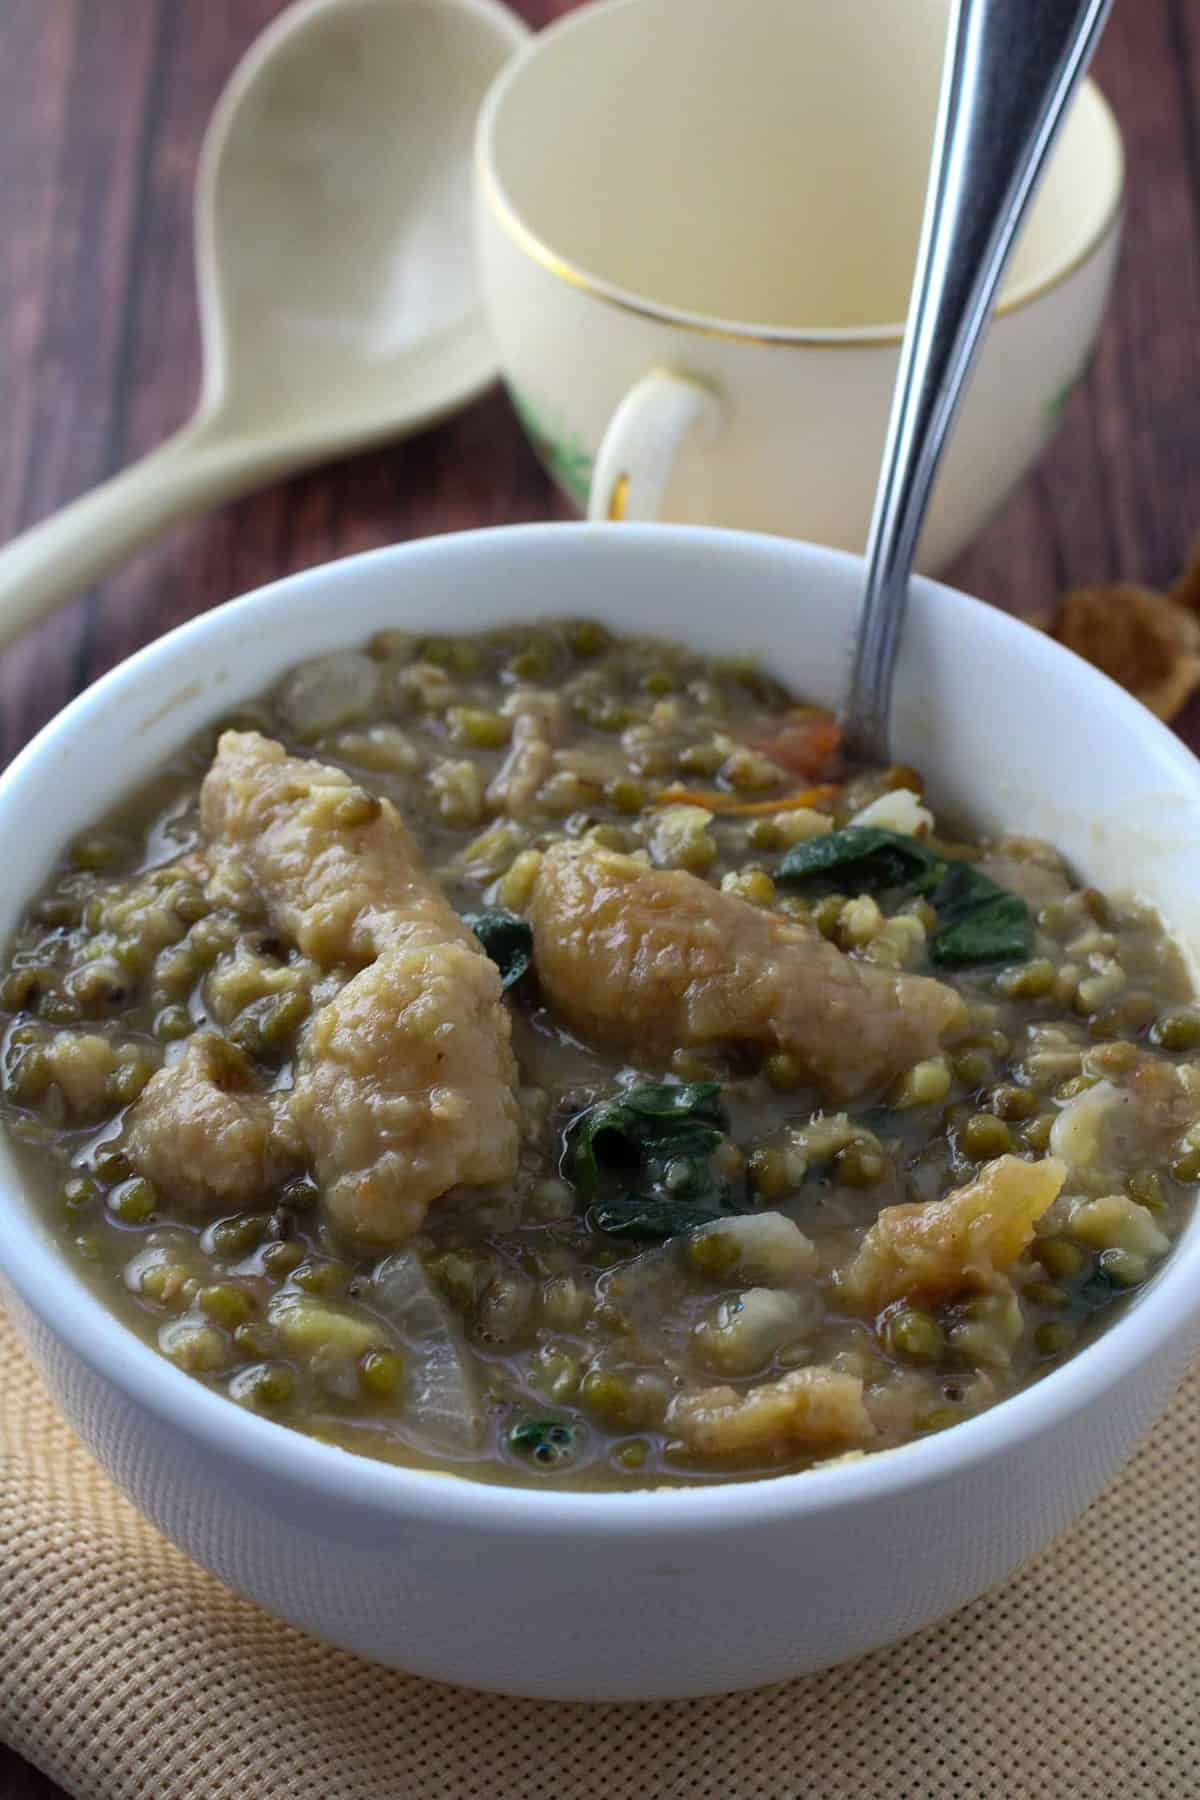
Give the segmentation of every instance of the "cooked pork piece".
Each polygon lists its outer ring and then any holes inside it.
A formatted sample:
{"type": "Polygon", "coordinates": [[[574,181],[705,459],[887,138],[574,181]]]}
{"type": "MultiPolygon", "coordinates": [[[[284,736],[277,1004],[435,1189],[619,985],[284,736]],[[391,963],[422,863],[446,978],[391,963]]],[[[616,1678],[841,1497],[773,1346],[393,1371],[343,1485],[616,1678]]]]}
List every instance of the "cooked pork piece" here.
{"type": "MultiPolygon", "coordinates": [[[[412,837],[391,802],[368,796],[337,768],[288,756],[280,745],[255,733],[226,732],[202,789],[202,817],[213,863],[231,862],[254,886],[274,926],[319,965],[348,971],[347,983],[314,1017],[297,1052],[294,1086],[284,1104],[289,1122],[312,1161],[331,1221],[348,1237],[384,1246],[401,1242],[419,1227],[430,1204],[451,1187],[503,1181],[515,1172],[518,1146],[517,1075],[498,971],[429,876],[412,837]]],[[[152,1100],[158,1135],[168,1134],[172,1107],[185,1125],[195,1112],[194,1098],[173,1070],[152,1100]]]]}
{"type": "Polygon", "coordinates": [[[961,995],[935,980],[852,960],[807,927],[757,907],[686,872],[658,870],[620,853],[559,843],[543,855],[529,904],[539,980],[554,1006],[580,1034],[651,1052],[715,1043],[744,1043],[794,1053],[815,1085],[831,1098],[848,1099],[880,1086],[937,1049],[944,1034],[962,1025],[967,1013],[961,995]]]}
{"type": "Polygon", "coordinates": [[[899,1299],[938,1300],[965,1290],[992,1287],[1032,1242],[1037,1222],[1056,1200],[1067,1173],[1062,1163],[1050,1158],[1033,1163],[1006,1154],[986,1164],[974,1180],[937,1201],[884,1208],[866,1234],[839,1287],[846,1300],[865,1311],[877,1311],[899,1299]]]}

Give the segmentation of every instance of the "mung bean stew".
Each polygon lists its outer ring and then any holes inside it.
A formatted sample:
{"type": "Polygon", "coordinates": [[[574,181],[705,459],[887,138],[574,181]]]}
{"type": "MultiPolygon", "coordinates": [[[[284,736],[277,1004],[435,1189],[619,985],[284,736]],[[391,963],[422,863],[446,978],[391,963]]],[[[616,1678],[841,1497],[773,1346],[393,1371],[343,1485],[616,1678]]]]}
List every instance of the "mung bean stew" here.
{"type": "Polygon", "coordinates": [[[796,700],[760,668],[575,621],[461,637],[393,633],[293,670],[271,693],[192,744],[69,850],[11,944],[2,975],[3,1119],[63,1251],[132,1330],[232,1401],[354,1452],[488,1480],[610,1488],[750,1478],[895,1446],[977,1414],[1071,1356],[1151,1274],[1188,1217],[1200,1171],[1200,1021],[1181,957],[1150,910],[1080,885],[1050,845],[1020,836],[978,842],[929,811],[915,769],[846,767],[830,715],[796,700]]]}

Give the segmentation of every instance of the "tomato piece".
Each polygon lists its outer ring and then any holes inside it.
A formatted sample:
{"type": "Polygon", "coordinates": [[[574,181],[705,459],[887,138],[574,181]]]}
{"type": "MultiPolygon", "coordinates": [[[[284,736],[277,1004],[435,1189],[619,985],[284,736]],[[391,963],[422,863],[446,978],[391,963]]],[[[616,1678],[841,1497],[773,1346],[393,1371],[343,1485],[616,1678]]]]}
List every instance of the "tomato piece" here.
{"type": "Polygon", "coordinates": [[[778,727],[751,742],[751,747],[758,750],[789,771],[810,778],[825,774],[833,762],[840,748],[841,732],[837,721],[828,714],[800,710],[786,716],[778,727]]]}

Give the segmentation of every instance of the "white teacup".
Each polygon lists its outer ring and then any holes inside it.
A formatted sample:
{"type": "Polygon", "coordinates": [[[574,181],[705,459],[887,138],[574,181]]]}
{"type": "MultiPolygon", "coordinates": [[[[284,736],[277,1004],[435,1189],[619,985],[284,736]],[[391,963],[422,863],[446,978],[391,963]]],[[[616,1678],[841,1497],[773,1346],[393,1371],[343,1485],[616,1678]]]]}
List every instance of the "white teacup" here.
{"type": "MultiPolygon", "coordinates": [[[[858,550],[865,541],[919,230],[947,20],[946,0],[614,0],[572,14],[531,42],[499,75],[482,107],[477,140],[477,232],[485,301],[504,376],[535,446],[563,490],[595,518],[660,519],[761,529],[858,550]]],[[[1089,82],[1070,114],[1013,262],[947,457],[921,546],[921,566],[940,567],[969,539],[1039,454],[1090,354],[1117,258],[1123,167],[1120,137],[1106,102],[1089,82]]]]}

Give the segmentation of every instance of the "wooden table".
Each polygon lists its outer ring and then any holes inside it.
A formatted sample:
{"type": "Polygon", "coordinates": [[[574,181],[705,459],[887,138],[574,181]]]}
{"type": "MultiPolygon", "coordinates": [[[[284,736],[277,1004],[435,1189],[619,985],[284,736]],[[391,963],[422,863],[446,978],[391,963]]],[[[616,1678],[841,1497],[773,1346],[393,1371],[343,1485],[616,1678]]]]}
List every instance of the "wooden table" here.
{"type": "MultiPolygon", "coordinates": [[[[3,0],[0,24],[0,539],[13,535],[144,452],[184,419],[197,388],[199,362],[190,247],[190,194],[201,131],[236,58],[281,6],[278,0],[3,0]]],[[[1130,167],[1124,256],[1097,357],[1044,461],[949,575],[958,585],[1017,611],[1044,610],[1066,585],[1122,576],[1167,583],[1200,525],[1200,0],[1119,0],[1097,64],[1126,136],[1130,167]]],[[[261,582],[350,551],[446,529],[563,515],[565,510],[528,449],[505,398],[494,390],[455,420],[406,443],[303,476],[177,530],[0,659],[0,755],[5,761],[61,706],[100,673],[163,630],[261,582]]],[[[0,1747],[0,1800],[49,1800],[61,1791],[0,1747]]],[[[566,0],[520,0],[519,10],[536,25],[567,9],[566,0]]],[[[1181,722],[1189,741],[1200,746],[1200,700],[1181,722]]]]}

